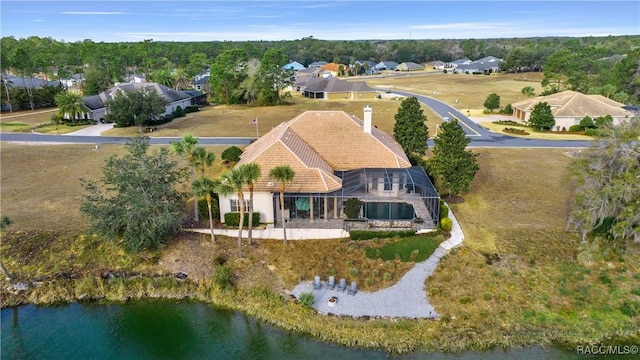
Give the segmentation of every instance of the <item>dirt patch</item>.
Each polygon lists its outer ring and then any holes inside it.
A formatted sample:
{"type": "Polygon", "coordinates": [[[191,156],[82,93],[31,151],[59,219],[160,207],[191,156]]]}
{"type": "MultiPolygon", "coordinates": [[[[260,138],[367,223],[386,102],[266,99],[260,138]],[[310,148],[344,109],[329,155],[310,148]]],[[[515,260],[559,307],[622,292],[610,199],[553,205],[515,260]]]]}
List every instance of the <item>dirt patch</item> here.
{"type": "Polygon", "coordinates": [[[449,204],[457,204],[464,203],[465,199],[463,197],[456,195],[454,196],[448,196],[442,197],[443,200],[449,204]]]}

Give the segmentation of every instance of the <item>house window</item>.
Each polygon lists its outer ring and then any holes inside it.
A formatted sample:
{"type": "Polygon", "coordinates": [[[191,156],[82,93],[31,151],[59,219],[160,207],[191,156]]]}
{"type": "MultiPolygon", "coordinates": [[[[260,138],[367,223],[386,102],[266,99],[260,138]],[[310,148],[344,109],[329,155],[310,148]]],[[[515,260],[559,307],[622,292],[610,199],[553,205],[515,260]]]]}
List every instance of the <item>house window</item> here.
{"type": "Polygon", "coordinates": [[[403,190],[404,188],[404,175],[402,174],[398,174],[398,190],[403,190]]]}
{"type": "Polygon", "coordinates": [[[387,175],[387,176],[384,177],[384,189],[385,191],[389,191],[392,190],[392,177],[387,175]]]}
{"type": "MultiPolygon", "coordinates": [[[[230,203],[231,212],[240,212],[240,210],[239,201],[235,199],[231,199],[230,202],[230,203]]],[[[245,210],[246,212],[249,208],[249,200],[244,200],[245,206],[245,210]]]]}
{"type": "Polygon", "coordinates": [[[371,185],[372,190],[378,190],[378,178],[376,177],[372,177],[372,187],[371,185]]]}

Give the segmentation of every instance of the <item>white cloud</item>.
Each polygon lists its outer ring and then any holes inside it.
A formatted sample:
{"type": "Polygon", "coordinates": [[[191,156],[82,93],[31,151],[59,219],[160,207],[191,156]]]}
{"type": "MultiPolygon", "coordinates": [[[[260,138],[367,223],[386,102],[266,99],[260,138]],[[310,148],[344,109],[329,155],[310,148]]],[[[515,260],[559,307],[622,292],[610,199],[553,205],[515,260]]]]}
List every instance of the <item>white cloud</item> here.
{"type": "Polygon", "coordinates": [[[61,12],[61,14],[66,15],[121,15],[128,14],[127,12],[107,11],[63,11],[65,12],[61,12]]]}

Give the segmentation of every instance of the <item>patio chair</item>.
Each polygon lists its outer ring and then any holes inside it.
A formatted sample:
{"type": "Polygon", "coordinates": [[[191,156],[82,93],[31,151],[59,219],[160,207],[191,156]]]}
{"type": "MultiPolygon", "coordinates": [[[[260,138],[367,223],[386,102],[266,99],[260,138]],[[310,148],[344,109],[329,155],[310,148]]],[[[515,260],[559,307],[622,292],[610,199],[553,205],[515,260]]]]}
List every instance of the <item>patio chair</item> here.
{"type": "Polygon", "coordinates": [[[330,276],[328,281],[326,285],[327,288],[333,290],[335,286],[335,280],[334,276],[330,276]]]}
{"type": "Polygon", "coordinates": [[[357,289],[356,282],[351,282],[351,286],[348,289],[348,295],[355,295],[357,291],[357,289]]]}
{"type": "Polygon", "coordinates": [[[321,281],[319,276],[315,276],[313,283],[313,286],[314,290],[320,289],[322,285],[321,281]]]}
{"type": "Polygon", "coordinates": [[[344,291],[346,288],[346,280],[343,278],[341,278],[339,283],[338,286],[337,290],[340,291],[344,291]]]}

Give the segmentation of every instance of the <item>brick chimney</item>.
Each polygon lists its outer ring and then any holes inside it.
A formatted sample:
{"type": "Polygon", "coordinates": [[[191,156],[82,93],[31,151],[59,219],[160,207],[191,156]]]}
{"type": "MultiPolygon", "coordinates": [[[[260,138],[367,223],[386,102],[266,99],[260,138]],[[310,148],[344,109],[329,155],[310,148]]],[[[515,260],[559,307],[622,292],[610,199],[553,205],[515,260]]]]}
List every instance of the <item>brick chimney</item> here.
{"type": "Polygon", "coordinates": [[[368,105],[367,104],[364,108],[364,122],[363,129],[364,127],[364,132],[368,134],[371,134],[372,130],[372,108],[368,105]]]}

